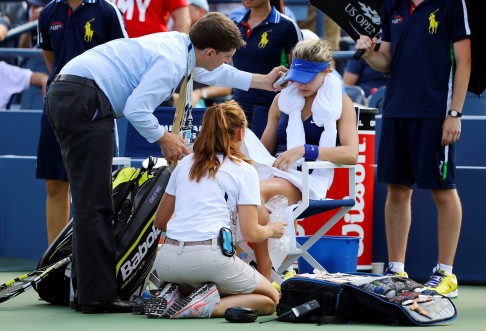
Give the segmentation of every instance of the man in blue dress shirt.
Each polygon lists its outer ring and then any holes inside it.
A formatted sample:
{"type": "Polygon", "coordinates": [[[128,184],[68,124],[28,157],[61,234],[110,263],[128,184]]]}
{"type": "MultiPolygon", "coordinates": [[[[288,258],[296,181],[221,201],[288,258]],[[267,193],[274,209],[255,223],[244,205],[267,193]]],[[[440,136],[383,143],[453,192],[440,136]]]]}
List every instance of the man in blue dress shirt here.
{"type": "Polygon", "coordinates": [[[237,27],[222,13],[209,13],[195,24],[188,35],[177,32],[158,33],[132,39],[118,39],[96,47],[69,61],[50,86],[46,101],[48,116],[59,140],[71,187],[73,209],[75,254],[77,277],[78,302],[85,313],[110,312],[130,312],[128,303],[118,300],[115,273],[115,243],[112,223],[113,209],[111,190],[111,169],[113,153],[114,118],[125,116],[138,132],[150,142],[157,142],[167,160],[177,160],[190,153],[180,136],[165,131],[152,113],[159,104],[170,97],[184,75],[195,70],[194,80],[210,85],[236,88],[247,90],[251,87],[272,90],[272,84],[286,68],[278,66],[267,75],[255,74],[240,71],[228,65],[237,48],[245,44],[237,27]]]}

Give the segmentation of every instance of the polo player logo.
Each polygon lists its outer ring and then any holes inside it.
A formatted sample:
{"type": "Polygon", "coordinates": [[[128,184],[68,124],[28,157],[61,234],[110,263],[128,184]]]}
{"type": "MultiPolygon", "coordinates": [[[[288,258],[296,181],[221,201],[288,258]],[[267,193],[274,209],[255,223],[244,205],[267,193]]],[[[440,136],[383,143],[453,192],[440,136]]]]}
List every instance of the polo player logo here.
{"type": "Polygon", "coordinates": [[[269,33],[265,32],[261,35],[261,39],[258,45],[259,48],[264,48],[268,43],[269,42],[268,38],[268,34],[269,33]]]}
{"type": "Polygon", "coordinates": [[[435,13],[440,9],[437,9],[437,10],[430,14],[429,17],[429,27],[428,32],[431,34],[436,34],[439,23],[436,19],[435,13]]]}
{"type": "Polygon", "coordinates": [[[91,22],[95,20],[94,18],[87,22],[86,23],[84,27],[85,29],[84,41],[87,42],[91,42],[94,32],[91,27],[91,22]]]}

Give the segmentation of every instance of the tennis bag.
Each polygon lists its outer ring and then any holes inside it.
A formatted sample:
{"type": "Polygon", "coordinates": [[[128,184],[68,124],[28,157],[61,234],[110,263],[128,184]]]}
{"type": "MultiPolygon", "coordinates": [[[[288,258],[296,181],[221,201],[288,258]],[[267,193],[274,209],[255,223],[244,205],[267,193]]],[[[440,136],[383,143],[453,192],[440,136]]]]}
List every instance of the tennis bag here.
{"type": "MultiPolygon", "coordinates": [[[[113,184],[113,198],[115,214],[113,220],[116,245],[116,273],[118,288],[119,299],[131,301],[135,296],[140,296],[145,289],[156,255],[161,232],[153,224],[155,213],[166,187],[171,173],[166,165],[156,168],[157,158],[150,157],[147,168],[137,168],[127,167],[114,171],[112,176],[113,184]]],[[[38,284],[35,288],[40,298],[52,304],[61,305],[69,305],[71,288],[70,265],[66,268],[61,268],[38,284]]],[[[72,253],[72,247],[73,225],[71,220],[43,255],[38,264],[37,268],[49,265],[67,256],[72,253]]]]}
{"type": "Polygon", "coordinates": [[[352,275],[335,273],[337,274],[298,275],[283,282],[281,286],[282,295],[277,307],[278,321],[294,322],[323,323],[376,323],[394,325],[429,325],[453,321],[457,316],[456,308],[450,299],[426,288],[422,285],[408,278],[392,276],[380,276],[368,274],[358,274],[352,275]],[[315,299],[321,307],[297,318],[294,314],[285,314],[295,307],[315,299]]]}

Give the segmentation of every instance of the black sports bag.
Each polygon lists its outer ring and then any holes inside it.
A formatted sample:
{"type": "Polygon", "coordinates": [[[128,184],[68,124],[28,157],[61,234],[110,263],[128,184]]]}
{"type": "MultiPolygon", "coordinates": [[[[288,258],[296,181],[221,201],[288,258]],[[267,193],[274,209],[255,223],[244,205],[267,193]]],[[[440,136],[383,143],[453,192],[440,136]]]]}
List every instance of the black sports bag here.
{"type": "Polygon", "coordinates": [[[368,274],[350,274],[339,274],[298,275],[283,282],[281,286],[282,296],[277,306],[277,315],[282,317],[277,320],[291,322],[330,323],[377,323],[395,325],[429,325],[449,322],[457,318],[457,311],[450,299],[426,288],[421,284],[405,277],[385,276],[380,276],[368,274]],[[293,308],[314,299],[318,301],[320,308],[308,314],[296,318],[293,314],[283,315],[293,308]]]}
{"type": "MultiPolygon", "coordinates": [[[[147,168],[134,168],[128,167],[116,170],[113,174],[113,197],[115,214],[113,219],[116,244],[116,272],[119,298],[125,300],[131,300],[136,296],[140,296],[145,289],[147,280],[155,259],[161,232],[153,224],[155,212],[164,192],[171,174],[167,165],[157,168],[153,167],[157,162],[157,158],[151,158],[147,168]]],[[[38,284],[35,288],[40,298],[52,304],[61,305],[69,305],[70,289],[70,265],[66,268],[61,268],[38,284]]],[[[38,263],[38,268],[51,264],[71,254],[73,229],[71,220],[46,251],[38,263]]]]}

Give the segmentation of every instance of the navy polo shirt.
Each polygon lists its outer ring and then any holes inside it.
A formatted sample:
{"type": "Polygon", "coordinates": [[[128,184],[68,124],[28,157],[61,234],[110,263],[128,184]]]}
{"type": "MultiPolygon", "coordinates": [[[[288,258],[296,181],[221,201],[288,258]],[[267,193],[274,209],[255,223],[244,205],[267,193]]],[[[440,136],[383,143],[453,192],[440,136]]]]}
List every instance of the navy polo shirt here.
{"type": "MultiPolygon", "coordinates": [[[[471,32],[466,18],[464,2],[460,0],[425,0],[410,13],[410,1],[403,1],[393,12],[383,27],[382,39],[387,42],[391,42],[392,56],[390,75],[387,86],[383,110],[383,117],[408,118],[428,118],[443,119],[446,115],[452,93],[452,81],[454,73],[454,62],[453,43],[469,37],[471,32]]],[[[382,11],[383,15],[389,14],[396,1],[385,1],[382,11]]]]}
{"type": "MultiPolygon", "coordinates": [[[[274,68],[281,65],[282,59],[282,53],[286,54],[290,54],[292,49],[299,40],[302,40],[302,34],[296,23],[286,16],[278,12],[272,5],[272,10],[266,20],[252,30],[248,29],[246,24],[250,13],[250,9],[242,16],[236,19],[235,22],[240,30],[247,45],[239,48],[233,57],[233,65],[240,70],[261,74],[267,74],[274,68]]],[[[245,91],[234,89],[233,92],[234,99],[239,102],[255,105],[270,106],[276,93],[274,92],[252,89],[245,91]]]]}
{"type": "Polygon", "coordinates": [[[49,79],[49,83],[60,71],[65,64],[75,57],[87,50],[111,40],[119,38],[128,37],[125,28],[123,17],[114,4],[106,0],[84,0],[73,12],[65,0],[54,0],[45,6],[40,13],[38,21],[39,38],[39,44],[42,49],[48,51],[52,51],[54,55],[53,67],[49,79]]]}

